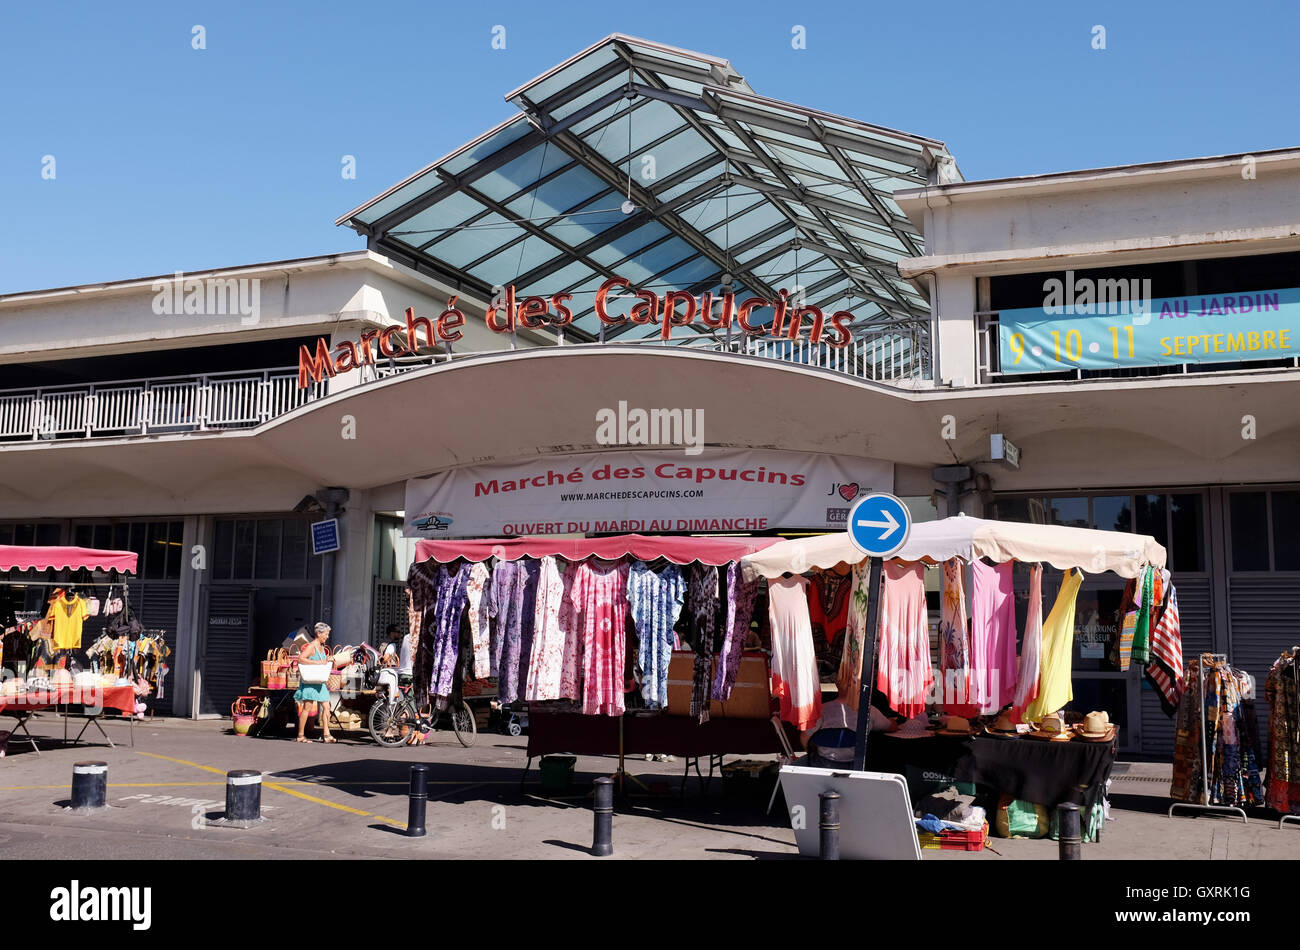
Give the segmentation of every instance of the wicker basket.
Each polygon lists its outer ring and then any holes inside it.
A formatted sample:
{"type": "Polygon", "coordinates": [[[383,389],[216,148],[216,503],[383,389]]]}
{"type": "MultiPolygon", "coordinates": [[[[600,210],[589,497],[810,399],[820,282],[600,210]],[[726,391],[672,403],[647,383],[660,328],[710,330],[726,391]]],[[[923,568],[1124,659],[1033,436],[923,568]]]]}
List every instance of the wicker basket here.
{"type": "Polygon", "coordinates": [[[269,687],[271,678],[287,665],[287,652],[281,648],[276,648],[269,651],[265,660],[261,661],[261,679],[260,686],[269,687]]]}

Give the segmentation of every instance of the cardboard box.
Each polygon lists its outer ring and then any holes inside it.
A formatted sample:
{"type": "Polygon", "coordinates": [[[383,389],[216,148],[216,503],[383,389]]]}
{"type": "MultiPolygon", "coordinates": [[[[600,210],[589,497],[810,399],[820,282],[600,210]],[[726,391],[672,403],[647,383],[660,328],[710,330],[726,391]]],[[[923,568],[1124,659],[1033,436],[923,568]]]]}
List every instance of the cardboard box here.
{"type": "MultiPolygon", "coordinates": [[[[710,717],[727,718],[750,718],[769,719],[772,714],[772,700],[767,655],[760,652],[743,653],[730,699],[725,702],[715,700],[710,702],[710,717]]],[[[668,714],[689,716],[693,681],[694,653],[690,651],[674,651],[670,660],[668,678],[668,714]]],[[[711,678],[717,668],[718,656],[714,656],[711,666],[711,678]]]]}

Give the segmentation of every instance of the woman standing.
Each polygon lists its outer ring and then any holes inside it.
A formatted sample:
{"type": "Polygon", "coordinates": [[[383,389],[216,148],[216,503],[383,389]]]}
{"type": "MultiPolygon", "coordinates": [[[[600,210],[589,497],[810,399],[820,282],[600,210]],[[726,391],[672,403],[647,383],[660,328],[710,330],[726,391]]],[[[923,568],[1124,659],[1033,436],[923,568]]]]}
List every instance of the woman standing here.
{"type": "MultiPolygon", "coordinates": [[[[327,683],[313,683],[301,682],[294,695],[298,713],[298,742],[311,742],[305,735],[306,722],[310,715],[317,712],[323,741],[327,743],[338,742],[329,732],[330,706],[330,695],[327,683]]],[[[326,647],[332,627],[321,621],[314,626],[314,636],[302,648],[299,654],[299,662],[330,663],[332,667],[341,667],[350,662],[350,650],[332,658],[326,647]]]]}

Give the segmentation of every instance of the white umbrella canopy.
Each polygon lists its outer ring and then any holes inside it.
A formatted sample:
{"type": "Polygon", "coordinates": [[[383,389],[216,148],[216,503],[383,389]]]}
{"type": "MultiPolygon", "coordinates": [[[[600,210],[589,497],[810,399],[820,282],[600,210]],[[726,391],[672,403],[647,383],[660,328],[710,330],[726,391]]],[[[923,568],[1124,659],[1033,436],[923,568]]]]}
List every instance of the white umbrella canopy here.
{"type": "MultiPolygon", "coordinates": [[[[995,563],[1013,560],[1029,563],[1045,563],[1066,571],[1075,567],[1092,574],[1111,572],[1126,578],[1135,577],[1144,566],[1165,567],[1166,550],[1150,536],[1129,533],[1049,525],[989,520],[962,515],[913,525],[907,543],[890,559],[939,563],[955,557],[968,561],[983,557],[995,563]]],[[[813,537],[785,540],[742,559],[747,573],[767,578],[819,568],[824,569],[840,564],[857,564],[865,559],[844,532],[813,537]]]]}

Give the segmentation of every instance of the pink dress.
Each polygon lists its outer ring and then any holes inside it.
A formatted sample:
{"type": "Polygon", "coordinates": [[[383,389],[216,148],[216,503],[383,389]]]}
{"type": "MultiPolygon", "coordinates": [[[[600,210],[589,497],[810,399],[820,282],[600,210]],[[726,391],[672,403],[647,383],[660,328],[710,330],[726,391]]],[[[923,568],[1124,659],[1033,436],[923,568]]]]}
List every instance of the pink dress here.
{"type": "Polygon", "coordinates": [[[604,567],[595,562],[583,562],[575,571],[570,600],[580,619],[584,647],[583,670],[583,714],[621,716],[624,711],[624,672],[625,664],[627,603],[626,591],[629,568],[626,562],[604,567]]]}
{"type": "Polygon", "coordinates": [[[1013,702],[1018,677],[1016,647],[1017,638],[1013,581],[1013,561],[991,566],[980,560],[975,560],[972,564],[971,681],[974,702],[983,714],[995,713],[1013,702]]]}
{"type": "Polygon", "coordinates": [[[881,603],[881,624],[876,688],[886,696],[889,706],[901,715],[910,718],[924,712],[934,685],[934,675],[929,646],[928,619],[924,581],[924,567],[919,563],[888,561],[883,566],[884,579],[881,603]]]}
{"type": "Polygon", "coordinates": [[[1029,595],[1025,630],[1022,640],[1018,679],[1013,700],[1013,721],[1019,722],[1027,705],[1038,696],[1042,639],[1042,564],[1036,564],[1031,568],[1029,595]]]}
{"type": "Polygon", "coordinates": [[[819,721],[821,713],[820,683],[806,591],[807,578],[796,576],[769,580],[769,615],[772,650],[772,692],[780,700],[780,718],[801,730],[811,728],[819,721]]]}
{"type": "Polygon", "coordinates": [[[941,677],[939,697],[940,704],[947,713],[969,719],[979,714],[979,708],[971,702],[970,663],[970,649],[964,588],[965,562],[955,558],[942,563],[942,591],[940,633],[940,663],[941,677]]]}

